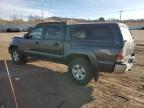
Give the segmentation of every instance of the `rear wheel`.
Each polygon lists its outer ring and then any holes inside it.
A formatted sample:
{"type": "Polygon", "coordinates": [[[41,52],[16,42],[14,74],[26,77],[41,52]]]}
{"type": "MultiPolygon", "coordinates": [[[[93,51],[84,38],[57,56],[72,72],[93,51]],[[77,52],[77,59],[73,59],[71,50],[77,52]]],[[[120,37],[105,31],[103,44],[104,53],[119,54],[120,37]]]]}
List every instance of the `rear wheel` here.
{"type": "Polygon", "coordinates": [[[75,83],[79,84],[80,85],[86,85],[90,80],[91,82],[92,76],[92,70],[88,60],[84,58],[82,58],[78,57],[80,58],[75,58],[70,62],[69,67],[69,71],[71,76],[75,83]]]}
{"type": "Polygon", "coordinates": [[[17,48],[13,48],[11,54],[12,59],[13,63],[18,65],[23,64],[25,64],[27,60],[27,57],[20,53],[20,52],[17,48]]]}

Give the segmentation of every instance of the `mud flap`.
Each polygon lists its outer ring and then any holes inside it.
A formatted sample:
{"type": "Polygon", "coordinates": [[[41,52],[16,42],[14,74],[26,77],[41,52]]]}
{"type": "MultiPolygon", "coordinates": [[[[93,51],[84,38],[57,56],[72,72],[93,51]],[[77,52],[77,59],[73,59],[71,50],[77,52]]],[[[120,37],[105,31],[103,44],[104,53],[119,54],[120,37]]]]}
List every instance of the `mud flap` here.
{"type": "Polygon", "coordinates": [[[99,70],[99,66],[97,62],[93,62],[95,63],[91,63],[92,68],[92,72],[95,82],[98,81],[100,69],[99,70]]]}

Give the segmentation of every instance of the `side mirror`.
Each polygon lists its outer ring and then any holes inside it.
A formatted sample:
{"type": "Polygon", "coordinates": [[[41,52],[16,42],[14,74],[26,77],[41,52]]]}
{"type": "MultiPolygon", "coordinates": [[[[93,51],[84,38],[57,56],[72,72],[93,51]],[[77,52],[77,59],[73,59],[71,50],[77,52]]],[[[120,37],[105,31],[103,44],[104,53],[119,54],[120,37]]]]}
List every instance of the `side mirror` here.
{"type": "Polygon", "coordinates": [[[28,30],[28,32],[32,31],[33,27],[29,27],[28,30]]]}
{"type": "Polygon", "coordinates": [[[28,34],[30,33],[26,33],[25,35],[24,33],[24,38],[27,39],[31,39],[33,37],[28,34]]]}

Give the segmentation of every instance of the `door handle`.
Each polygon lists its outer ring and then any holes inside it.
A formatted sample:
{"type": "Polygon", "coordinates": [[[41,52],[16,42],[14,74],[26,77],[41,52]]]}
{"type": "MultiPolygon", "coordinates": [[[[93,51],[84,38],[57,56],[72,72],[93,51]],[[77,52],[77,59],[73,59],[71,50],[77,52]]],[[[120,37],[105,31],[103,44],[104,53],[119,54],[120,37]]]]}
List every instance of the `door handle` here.
{"type": "Polygon", "coordinates": [[[35,44],[39,44],[40,43],[36,41],[35,44]]]}
{"type": "Polygon", "coordinates": [[[54,46],[58,46],[60,44],[56,43],[55,42],[54,46]]]}

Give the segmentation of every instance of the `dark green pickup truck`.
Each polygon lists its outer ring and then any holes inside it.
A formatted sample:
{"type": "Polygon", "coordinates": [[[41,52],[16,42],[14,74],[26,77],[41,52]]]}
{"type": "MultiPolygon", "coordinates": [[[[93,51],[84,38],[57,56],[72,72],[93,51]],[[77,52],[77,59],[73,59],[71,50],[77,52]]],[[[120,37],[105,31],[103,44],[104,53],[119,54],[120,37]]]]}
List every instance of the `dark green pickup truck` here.
{"type": "Polygon", "coordinates": [[[131,34],[127,26],[123,24],[119,23],[86,23],[68,24],[61,22],[51,22],[47,23],[42,23],[37,25],[30,31],[23,36],[25,37],[14,37],[12,41],[9,46],[9,51],[12,57],[12,61],[16,64],[21,64],[26,63],[28,57],[37,57],[41,59],[48,59],[48,60],[68,65],[68,70],[70,73],[72,78],[76,83],[81,84],[86,84],[92,79],[94,75],[97,76],[97,73],[102,71],[105,72],[111,72],[122,73],[127,71],[131,69],[135,57],[133,52],[134,46],[134,39],[131,34]]]}

